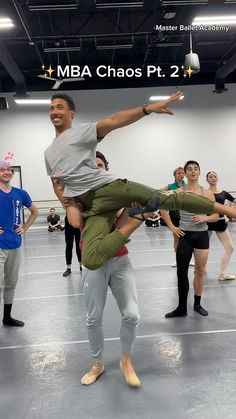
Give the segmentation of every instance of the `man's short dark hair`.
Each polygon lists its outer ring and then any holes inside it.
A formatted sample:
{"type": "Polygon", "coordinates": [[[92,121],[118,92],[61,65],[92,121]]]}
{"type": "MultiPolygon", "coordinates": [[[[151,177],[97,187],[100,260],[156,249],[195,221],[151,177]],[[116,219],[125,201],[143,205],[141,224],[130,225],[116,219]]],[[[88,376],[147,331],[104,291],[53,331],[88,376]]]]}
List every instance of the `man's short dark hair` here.
{"type": "Polygon", "coordinates": [[[199,169],[200,172],[200,166],[198,162],[193,160],[190,160],[186,162],[184,166],[184,170],[185,174],[189,165],[196,165],[199,169]]]}
{"type": "Polygon", "coordinates": [[[52,94],[51,101],[55,99],[63,99],[67,104],[70,110],[75,112],[75,105],[73,99],[69,95],[62,93],[57,93],[53,95],[52,94]]]}
{"type": "Polygon", "coordinates": [[[102,160],[105,166],[105,169],[108,170],[109,170],[109,164],[104,155],[100,151],[96,151],[96,158],[98,158],[102,160]]]}
{"type": "Polygon", "coordinates": [[[49,211],[54,210],[55,212],[55,208],[53,207],[49,209],[51,210],[49,211]]]}

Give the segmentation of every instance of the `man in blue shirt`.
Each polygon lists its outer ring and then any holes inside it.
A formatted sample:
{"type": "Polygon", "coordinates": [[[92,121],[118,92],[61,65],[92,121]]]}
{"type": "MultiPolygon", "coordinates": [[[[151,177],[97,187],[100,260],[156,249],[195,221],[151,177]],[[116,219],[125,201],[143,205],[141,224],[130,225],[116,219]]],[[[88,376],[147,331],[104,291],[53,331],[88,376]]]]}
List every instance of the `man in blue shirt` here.
{"type": "Polygon", "coordinates": [[[37,208],[26,191],[18,188],[12,187],[10,183],[13,176],[14,172],[9,163],[5,161],[0,161],[0,299],[3,292],[4,309],[3,318],[3,325],[8,326],[16,326],[20,327],[24,326],[24,322],[15,319],[11,317],[11,312],[20,266],[20,249],[22,240],[21,235],[25,233],[38,216],[38,212],[37,208]],[[30,211],[30,216],[24,224],[21,224],[21,210],[23,206],[27,207],[30,211]]]}

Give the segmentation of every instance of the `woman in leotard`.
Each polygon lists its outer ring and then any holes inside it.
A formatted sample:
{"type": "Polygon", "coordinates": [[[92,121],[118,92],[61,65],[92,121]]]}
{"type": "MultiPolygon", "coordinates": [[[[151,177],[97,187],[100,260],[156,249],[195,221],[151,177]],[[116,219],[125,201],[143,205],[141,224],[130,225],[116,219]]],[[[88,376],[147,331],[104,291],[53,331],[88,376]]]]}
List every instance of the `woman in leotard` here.
{"type": "MultiPolygon", "coordinates": [[[[230,234],[227,228],[227,223],[224,215],[219,214],[220,219],[216,222],[208,223],[208,229],[210,237],[212,236],[212,233],[214,230],[218,238],[222,244],[224,248],[224,252],[221,259],[221,264],[219,276],[219,280],[234,280],[236,275],[228,274],[226,273],[227,267],[234,249],[232,239],[230,234]]],[[[236,200],[231,194],[224,190],[219,190],[217,185],[218,179],[216,172],[211,171],[206,174],[206,179],[209,185],[209,189],[214,193],[215,198],[218,203],[224,204],[226,200],[227,200],[236,204],[236,200]]]]}

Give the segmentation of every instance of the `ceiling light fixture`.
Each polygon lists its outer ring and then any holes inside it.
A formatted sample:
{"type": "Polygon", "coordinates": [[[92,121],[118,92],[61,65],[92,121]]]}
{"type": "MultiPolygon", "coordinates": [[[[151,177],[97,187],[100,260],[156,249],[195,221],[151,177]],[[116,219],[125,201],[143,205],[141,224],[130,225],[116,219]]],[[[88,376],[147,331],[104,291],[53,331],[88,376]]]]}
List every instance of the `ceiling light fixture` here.
{"type": "Polygon", "coordinates": [[[50,99],[28,99],[30,98],[24,99],[19,99],[15,98],[14,100],[16,104],[21,105],[47,105],[51,103],[50,99]]]}
{"type": "Polygon", "coordinates": [[[236,24],[236,15],[219,15],[217,16],[201,16],[195,17],[192,23],[192,25],[196,26],[201,25],[214,25],[225,24],[223,25],[232,24],[236,24]]]}
{"type": "Polygon", "coordinates": [[[159,43],[147,44],[148,48],[160,48],[164,47],[162,48],[171,47],[179,47],[184,45],[184,43],[182,42],[171,42],[173,43],[169,42],[168,43],[162,42],[164,43],[159,43]]]}
{"type": "Polygon", "coordinates": [[[143,7],[143,1],[134,2],[130,1],[126,1],[128,2],[124,2],[118,3],[120,2],[112,3],[96,3],[96,8],[99,9],[117,8],[139,8],[143,7]]]}
{"type": "Polygon", "coordinates": [[[163,0],[162,2],[162,6],[168,6],[166,5],[177,6],[181,6],[179,5],[188,6],[201,5],[208,4],[208,0],[163,0]]]}
{"type": "Polygon", "coordinates": [[[5,29],[14,27],[13,21],[9,18],[3,17],[5,18],[1,17],[3,18],[0,17],[0,29],[5,29]]]}
{"type": "Polygon", "coordinates": [[[28,5],[29,10],[32,11],[40,11],[59,10],[76,10],[78,7],[78,1],[77,1],[74,3],[55,4],[48,4],[28,5]]]}
{"type": "Polygon", "coordinates": [[[67,46],[69,47],[53,47],[43,48],[44,52],[50,53],[51,51],[51,53],[56,52],[56,53],[59,52],[73,52],[82,50],[80,46],[72,47],[67,46]]]}
{"type": "Polygon", "coordinates": [[[200,63],[199,59],[198,54],[197,54],[193,52],[192,39],[192,34],[191,31],[189,35],[190,41],[190,50],[189,54],[185,55],[185,63],[184,61],[185,73],[190,70],[188,69],[190,68],[192,73],[194,74],[199,72],[200,70],[200,63]]]}
{"type": "Polygon", "coordinates": [[[97,45],[96,48],[98,50],[105,50],[122,49],[129,49],[133,48],[133,44],[124,44],[122,45],[115,44],[113,45],[97,45]]]}
{"type": "MultiPolygon", "coordinates": [[[[167,96],[162,96],[158,95],[160,96],[152,96],[148,99],[151,101],[166,100],[170,98],[170,94],[169,96],[165,95],[167,96]]],[[[182,96],[181,95],[180,100],[184,99],[184,96],[182,96]]]]}

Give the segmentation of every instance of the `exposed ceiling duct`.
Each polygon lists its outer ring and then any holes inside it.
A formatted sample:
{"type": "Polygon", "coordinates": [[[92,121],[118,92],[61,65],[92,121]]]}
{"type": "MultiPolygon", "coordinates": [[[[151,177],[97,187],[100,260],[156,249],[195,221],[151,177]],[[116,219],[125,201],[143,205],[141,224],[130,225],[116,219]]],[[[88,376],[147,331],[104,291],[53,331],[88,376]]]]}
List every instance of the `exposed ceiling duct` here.
{"type": "Polygon", "coordinates": [[[25,79],[23,74],[20,70],[13,58],[9,52],[6,48],[2,41],[0,41],[0,61],[6,70],[14,81],[16,85],[16,94],[18,95],[22,95],[26,94],[26,86],[25,79]]]}
{"type": "MultiPolygon", "coordinates": [[[[60,53],[60,66],[64,69],[72,65],[86,66],[90,69],[92,76],[86,78],[80,85],[80,90],[89,89],[146,87],[175,85],[178,81],[175,77],[184,78],[184,84],[212,84],[214,89],[216,71],[236,53],[235,47],[236,33],[235,26],[222,25],[222,30],[192,30],[195,42],[194,53],[189,53],[188,42],[191,23],[196,16],[213,14],[217,16],[221,13],[226,16],[236,15],[235,0],[219,0],[0,0],[2,15],[10,18],[15,26],[11,29],[1,29],[1,41],[14,60],[15,64],[22,73],[20,86],[24,86],[22,74],[25,78],[27,92],[48,90],[48,82],[37,76],[43,74],[50,76],[47,69],[51,68],[55,70],[60,53]],[[95,70],[101,65],[124,69],[142,69],[142,77],[99,76],[95,70]],[[184,77],[185,54],[189,55],[189,67],[197,73],[192,77],[184,77]],[[148,76],[146,70],[148,65],[160,66],[165,77],[159,77],[158,72],[148,76]],[[201,72],[198,62],[193,61],[196,51],[201,59],[201,72]],[[172,76],[173,64],[180,69],[177,75],[172,76]]],[[[8,71],[0,64],[0,76],[3,92],[15,92],[15,85],[8,71]]],[[[78,86],[74,83],[62,83],[61,89],[74,90],[78,86]]],[[[236,71],[232,71],[227,78],[227,82],[236,84],[236,71]]]]}
{"type": "Polygon", "coordinates": [[[225,87],[225,79],[227,76],[228,75],[236,69],[236,54],[235,54],[216,72],[215,81],[215,88],[214,93],[222,93],[226,91],[228,90],[225,87]]]}

